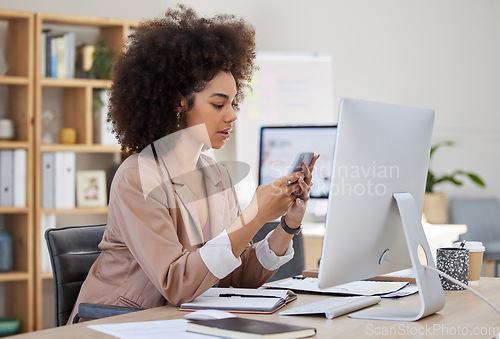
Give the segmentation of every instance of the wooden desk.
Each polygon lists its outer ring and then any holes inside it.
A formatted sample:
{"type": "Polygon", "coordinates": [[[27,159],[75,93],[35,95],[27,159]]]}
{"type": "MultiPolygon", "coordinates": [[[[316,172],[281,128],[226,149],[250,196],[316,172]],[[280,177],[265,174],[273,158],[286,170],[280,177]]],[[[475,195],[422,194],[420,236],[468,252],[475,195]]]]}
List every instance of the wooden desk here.
{"type": "MultiPolygon", "coordinates": [[[[280,316],[276,313],[271,315],[258,315],[242,314],[238,316],[278,322],[293,323],[299,325],[312,326],[317,329],[317,338],[367,338],[382,337],[386,338],[415,337],[427,337],[444,338],[448,337],[479,338],[494,338],[500,331],[500,316],[488,305],[469,291],[445,291],[446,299],[446,305],[442,311],[416,322],[405,322],[375,321],[352,319],[345,316],[329,320],[322,316],[280,316]]],[[[89,323],[99,324],[174,319],[182,318],[187,313],[180,311],[175,307],[167,306],[119,316],[96,320],[89,322],[50,329],[19,335],[12,338],[28,339],[49,338],[56,339],[61,338],[113,338],[108,335],[94,331],[86,327],[89,323]]],[[[479,285],[474,287],[495,304],[500,306],[500,278],[481,278],[479,285]]],[[[398,300],[382,300],[380,305],[392,307],[416,307],[420,302],[418,294],[398,300]]],[[[311,302],[319,300],[325,296],[302,294],[296,300],[285,307],[290,308],[311,302]]]]}

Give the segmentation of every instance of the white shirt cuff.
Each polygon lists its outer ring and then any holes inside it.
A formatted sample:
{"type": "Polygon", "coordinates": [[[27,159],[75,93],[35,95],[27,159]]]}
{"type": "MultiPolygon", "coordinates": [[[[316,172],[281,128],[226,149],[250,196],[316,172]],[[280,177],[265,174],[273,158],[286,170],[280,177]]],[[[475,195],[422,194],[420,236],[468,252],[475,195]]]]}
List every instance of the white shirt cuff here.
{"type": "Polygon", "coordinates": [[[223,230],[218,236],[212,239],[199,249],[202,260],[213,275],[220,279],[222,279],[241,265],[241,259],[234,256],[229,238],[226,230],[223,230]]]}
{"type": "Polygon", "coordinates": [[[273,231],[275,230],[271,230],[263,240],[257,243],[256,248],[256,255],[258,260],[264,268],[271,271],[277,269],[292,259],[294,255],[293,240],[291,240],[285,253],[283,256],[278,256],[270,249],[269,244],[269,238],[273,231]]]}

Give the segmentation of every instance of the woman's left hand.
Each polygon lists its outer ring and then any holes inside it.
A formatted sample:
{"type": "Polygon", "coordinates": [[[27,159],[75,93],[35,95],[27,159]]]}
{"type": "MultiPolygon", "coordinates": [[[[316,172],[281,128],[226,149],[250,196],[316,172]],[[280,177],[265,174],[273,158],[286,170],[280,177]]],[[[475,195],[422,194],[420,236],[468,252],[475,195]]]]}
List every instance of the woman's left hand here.
{"type": "Polygon", "coordinates": [[[294,192],[296,199],[290,203],[285,219],[287,225],[292,228],[298,228],[301,223],[305,213],[307,205],[307,201],[309,200],[311,187],[313,186],[312,179],[312,173],[314,169],[314,165],[319,157],[319,155],[315,155],[307,167],[303,162],[302,166],[302,170],[304,174],[304,177],[299,178],[298,182],[299,184],[299,189],[294,192]]]}

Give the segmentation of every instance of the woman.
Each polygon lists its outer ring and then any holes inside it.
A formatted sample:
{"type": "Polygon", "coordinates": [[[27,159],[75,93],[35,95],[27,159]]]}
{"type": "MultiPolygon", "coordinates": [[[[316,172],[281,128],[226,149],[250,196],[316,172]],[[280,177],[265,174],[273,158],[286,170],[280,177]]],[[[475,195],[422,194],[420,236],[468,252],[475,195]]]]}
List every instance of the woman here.
{"type": "Polygon", "coordinates": [[[226,169],[201,152],[203,147],[222,148],[229,137],[232,125],[237,118],[235,111],[254,69],[255,45],[253,28],[245,22],[226,15],[207,19],[197,17],[193,10],[181,6],[167,12],[165,18],[142,23],[130,39],[130,45],[115,66],[110,101],[110,117],[123,150],[131,154],[122,164],[115,175],[111,188],[107,227],[100,245],[102,252],[92,267],[82,288],[69,321],[71,322],[80,303],[87,302],[143,308],[187,302],[214,286],[257,287],[270,278],[279,267],[293,257],[291,239],[300,226],[309,196],[312,172],[317,155],[308,167],[302,166],[303,172],[295,172],[257,189],[249,206],[240,213],[231,179],[226,169]],[[259,243],[253,245],[251,239],[264,224],[285,214],[284,222],[259,243]]]}

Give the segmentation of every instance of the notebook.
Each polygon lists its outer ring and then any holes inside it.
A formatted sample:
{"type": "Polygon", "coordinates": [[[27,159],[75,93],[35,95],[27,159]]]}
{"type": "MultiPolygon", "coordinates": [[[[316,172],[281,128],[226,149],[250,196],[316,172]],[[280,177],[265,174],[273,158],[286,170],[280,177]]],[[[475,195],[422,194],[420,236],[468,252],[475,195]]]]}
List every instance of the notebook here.
{"type": "Polygon", "coordinates": [[[244,318],[237,317],[212,320],[195,320],[188,323],[187,327],[187,331],[230,338],[280,338],[284,339],[289,338],[300,338],[312,336],[316,335],[316,329],[311,327],[306,327],[277,322],[273,322],[244,318]]]}
{"type": "Polygon", "coordinates": [[[272,313],[281,308],[286,304],[296,299],[297,295],[289,290],[252,289],[240,288],[219,288],[215,287],[210,289],[198,297],[191,301],[180,305],[180,310],[185,311],[189,311],[207,309],[215,309],[238,313],[272,313]]]}

